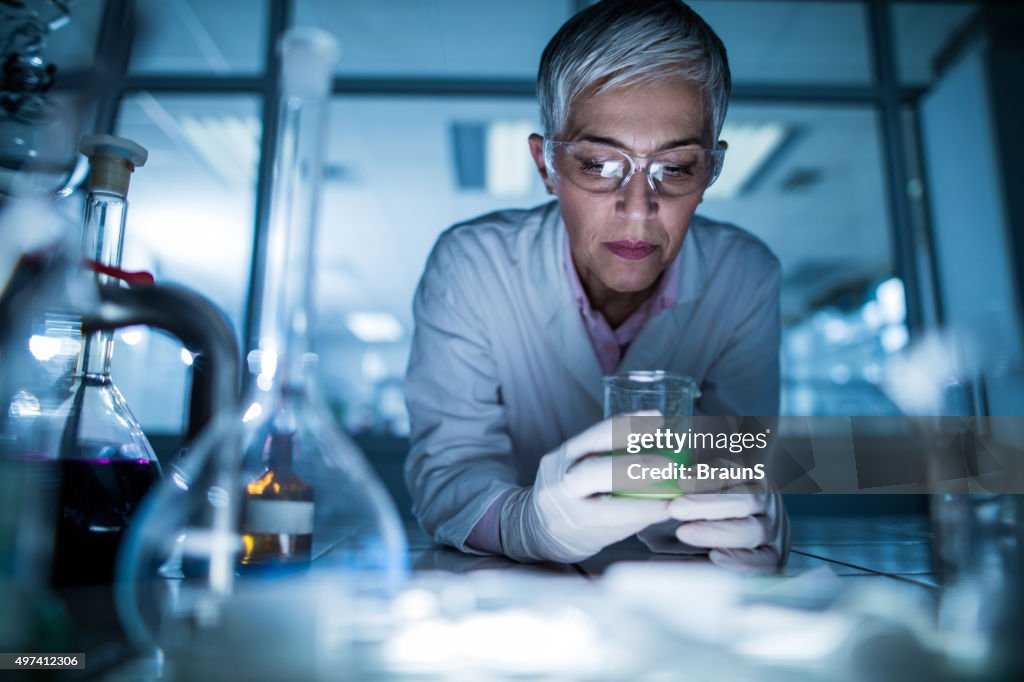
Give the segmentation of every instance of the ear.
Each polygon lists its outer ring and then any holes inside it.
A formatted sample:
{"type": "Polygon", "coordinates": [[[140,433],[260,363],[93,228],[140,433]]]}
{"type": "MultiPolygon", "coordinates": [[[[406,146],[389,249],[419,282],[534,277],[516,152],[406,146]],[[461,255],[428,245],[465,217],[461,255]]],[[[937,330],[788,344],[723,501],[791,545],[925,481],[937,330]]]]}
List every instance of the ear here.
{"type": "Polygon", "coordinates": [[[535,133],[529,136],[529,143],[530,151],[541,178],[549,194],[556,194],[554,183],[548,172],[544,157],[543,146],[543,137],[535,133]]]}

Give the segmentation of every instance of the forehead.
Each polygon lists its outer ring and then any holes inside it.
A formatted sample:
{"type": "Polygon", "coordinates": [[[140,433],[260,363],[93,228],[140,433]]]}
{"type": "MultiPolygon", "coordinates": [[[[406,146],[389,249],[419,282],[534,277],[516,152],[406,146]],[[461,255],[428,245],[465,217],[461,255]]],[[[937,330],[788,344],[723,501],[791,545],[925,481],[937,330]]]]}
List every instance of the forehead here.
{"type": "Polygon", "coordinates": [[[666,140],[696,138],[703,139],[707,129],[701,89],[694,81],[678,77],[669,77],[628,85],[618,86],[596,94],[585,92],[572,103],[564,137],[572,139],[588,136],[613,138],[638,151],[651,144],[658,146],[666,140]]]}

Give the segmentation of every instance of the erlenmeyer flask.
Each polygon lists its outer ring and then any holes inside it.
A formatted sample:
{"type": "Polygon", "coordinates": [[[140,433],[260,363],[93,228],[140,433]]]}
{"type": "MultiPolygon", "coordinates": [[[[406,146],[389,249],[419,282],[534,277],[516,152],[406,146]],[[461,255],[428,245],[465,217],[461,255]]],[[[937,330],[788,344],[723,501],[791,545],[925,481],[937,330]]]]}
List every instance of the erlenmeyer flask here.
{"type": "MultiPolygon", "coordinates": [[[[112,331],[100,331],[84,337],[67,399],[57,414],[63,421],[58,449],[59,492],[56,533],[51,578],[55,587],[112,582],[117,552],[124,528],[146,492],[161,475],[157,459],[148,440],[111,377],[110,367],[113,344],[112,331]]],[[[81,152],[89,158],[91,167],[83,236],[83,251],[87,262],[114,268],[120,267],[127,206],[127,192],[132,171],[146,162],[146,150],[129,140],[108,135],[92,135],[82,139],[81,152]]],[[[97,273],[98,282],[105,285],[110,277],[97,273]]]]}
{"type": "MultiPolygon", "coordinates": [[[[315,29],[290,29],[280,47],[282,80],[279,92],[279,120],[265,260],[258,292],[259,342],[247,355],[251,379],[242,414],[210,424],[181,465],[143,506],[138,522],[130,531],[119,565],[119,608],[126,627],[141,647],[161,646],[168,660],[199,667],[204,659],[238,664],[229,644],[245,641],[245,663],[261,656],[270,665],[269,649],[278,652],[301,637],[285,624],[297,620],[308,626],[318,616],[303,612],[296,599],[313,598],[321,608],[333,593],[346,595],[331,612],[336,617],[367,611],[360,599],[386,596],[399,586],[407,571],[406,543],[394,505],[360,451],[341,431],[320,398],[314,375],[312,290],[317,206],[325,143],[329,91],[338,46],[332,36],[315,29]],[[266,639],[227,631],[233,623],[245,629],[264,622],[271,630],[266,639]]],[[[281,675],[302,677],[288,666],[296,659],[275,657],[281,675]]],[[[325,640],[301,636],[303,648],[325,640]]]]}
{"type": "MultiPolygon", "coordinates": [[[[200,417],[236,411],[238,354],[232,330],[221,312],[208,301],[180,287],[154,285],[133,287],[97,286],[96,275],[82,267],[78,245],[54,232],[79,232],[78,226],[66,225],[52,205],[22,199],[0,212],[0,245],[19,244],[18,236],[28,229],[53,237],[17,247],[26,249],[0,291],[0,541],[0,651],[74,651],[72,623],[78,620],[72,600],[63,609],[48,587],[62,483],[81,483],[60,477],[62,436],[68,423],[66,404],[72,375],[86,336],[91,332],[141,325],[163,329],[204,354],[208,358],[210,396],[200,417]]],[[[96,598],[108,592],[90,588],[81,607],[103,611],[96,598]]],[[[87,553],[74,558],[79,570],[94,558],[87,553]]],[[[86,487],[70,490],[79,501],[90,490],[86,487]]],[[[82,622],[95,625],[97,618],[90,616],[82,622]]]]}

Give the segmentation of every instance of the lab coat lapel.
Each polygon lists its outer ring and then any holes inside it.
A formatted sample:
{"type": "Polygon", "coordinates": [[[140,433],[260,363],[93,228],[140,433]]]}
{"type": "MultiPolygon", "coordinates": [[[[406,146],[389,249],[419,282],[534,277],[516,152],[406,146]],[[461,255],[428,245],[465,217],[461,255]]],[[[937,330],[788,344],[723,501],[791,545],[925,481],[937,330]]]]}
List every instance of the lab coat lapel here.
{"type": "MultiPolygon", "coordinates": [[[[672,366],[672,359],[678,353],[687,351],[679,346],[684,336],[685,318],[694,301],[702,294],[705,277],[705,263],[696,230],[687,231],[683,246],[677,258],[681,259],[676,304],[650,319],[628,349],[618,371],[647,370],[665,370],[672,366]]],[[[702,221],[698,216],[693,221],[702,221]]]]}
{"type": "Polygon", "coordinates": [[[533,244],[529,270],[532,282],[527,283],[537,294],[536,305],[544,322],[545,333],[560,362],[600,407],[603,403],[602,371],[592,342],[586,330],[566,279],[562,254],[562,238],[564,227],[557,203],[552,203],[552,209],[545,217],[539,237],[533,244]]]}
{"type": "Polygon", "coordinates": [[[584,326],[579,311],[571,300],[569,304],[561,306],[561,310],[552,318],[548,326],[548,333],[565,367],[582,386],[598,405],[603,405],[602,371],[592,342],[584,326]]]}

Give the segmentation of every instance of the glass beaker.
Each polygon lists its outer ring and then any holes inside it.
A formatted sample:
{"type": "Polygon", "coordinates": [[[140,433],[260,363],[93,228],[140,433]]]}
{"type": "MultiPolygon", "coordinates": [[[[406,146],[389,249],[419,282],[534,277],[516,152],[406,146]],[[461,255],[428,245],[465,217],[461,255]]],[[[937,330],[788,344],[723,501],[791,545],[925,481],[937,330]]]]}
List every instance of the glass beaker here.
{"type": "MultiPolygon", "coordinates": [[[[693,378],[660,370],[633,370],[603,377],[604,393],[604,418],[643,411],[657,410],[661,416],[656,418],[632,417],[626,423],[633,434],[663,428],[683,434],[690,426],[696,400],[700,395],[699,388],[693,378]]],[[[620,464],[616,461],[613,495],[624,497],[657,498],[673,498],[682,494],[677,482],[678,474],[672,479],[635,481],[620,470],[620,464]]],[[[686,450],[677,452],[670,447],[658,450],[645,449],[643,454],[658,454],[666,457],[676,466],[675,471],[690,464],[690,453],[686,450]]],[[[631,453],[627,450],[617,450],[609,454],[619,456],[642,453],[631,453]]]]}
{"type": "Polygon", "coordinates": [[[1022,631],[1021,608],[1024,604],[1024,587],[1020,583],[1024,567],[1024,495],[971,492],[938,492],[930,496],[935,570],[940,584],[938,626],[943,648],[951,665],[960,671],[976,675],[1019,675],[1024,665],[1019,658],[1019,638],[1022,631]]]}
{"type": "Polygon", "coordinates": [[[659,370],[635,370],[610,375],[603,377],[604,393],[604,417],[646,410],[657,410],[666,417],[693,417],[694,404],[701,394],[696,382],[690,377],[659,370]]]}

